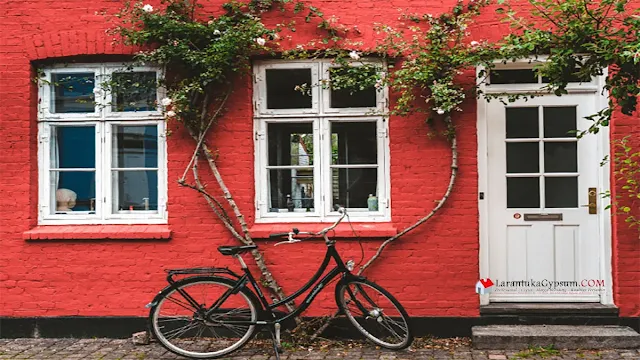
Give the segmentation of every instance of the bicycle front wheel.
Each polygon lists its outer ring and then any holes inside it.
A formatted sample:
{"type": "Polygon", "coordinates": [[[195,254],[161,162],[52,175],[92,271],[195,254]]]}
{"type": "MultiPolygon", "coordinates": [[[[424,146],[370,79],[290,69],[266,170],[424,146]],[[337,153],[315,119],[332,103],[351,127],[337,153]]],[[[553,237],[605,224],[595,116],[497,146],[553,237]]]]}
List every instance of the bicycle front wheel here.
{"type": "Polygon", "coordinates": [[[230,290],[236,285],[234,280],[218,277],[200,276],[185,279],[177,282],[159,295],[159,299],[150,310],[150,320],[152,333],[164,347],[172,352],[186,357],[203,359],[221,357],[239,349],[253,336],[255,325],[245,324],[241,322],[256,322],[258,313],[255,297],[245,288],[234,294],[230,290]]]}
{"type": "Polygon", "coordinates": [[[339,285],[336,294],[338,305],[353,325],[367,338],[376,344],[387,349],[398,350],[406,348],[411,345],[413,338],[409,325],[409,316],[402,306],[390,293],[380,286],[368,280],[354,279],[339,285]]]}

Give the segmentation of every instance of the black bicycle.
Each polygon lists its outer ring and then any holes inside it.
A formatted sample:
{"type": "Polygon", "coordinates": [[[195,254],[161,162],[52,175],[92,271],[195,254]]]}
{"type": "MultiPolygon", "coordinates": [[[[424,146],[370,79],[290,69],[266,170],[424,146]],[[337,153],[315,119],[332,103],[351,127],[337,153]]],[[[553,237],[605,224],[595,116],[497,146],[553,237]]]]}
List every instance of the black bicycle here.
{"type": "Polygon", "coordinates": [[[275,245],[294,243],[302,240],[295,237],[302,235],[307,239],[322,236],[327,247],[326,255],[319,269],[307,283],[285,299],[272,303],[268,302],[241,256],[245,252],[256,250],[257,245],[217,247],[221,254],[235,257],[240,263],[243,274],[238,274],[226,268],[197,268],[168,270],[168,285],[146,306],[150,308],[150,331],[164,347],[174,353],[191,358],[218,358],[229,354],[239,349],[252,338],[258,326],[267,326],[272,336],[277,359],[279,351],[281,323],[300,314],[307,309],[318,293],[334,279],[340,277],[335,289],[335,297],[338,308],[365,337],[381,347],[396,350],[407,348],[414,340],[409,324],[409,316],[403,307],[387,290],[363,277],[352,274],[354,263],[351,259],[345,265],[335,247],[335,241],[328,238],[327,233],[335,228],[346,216],[346,211],[340,208],[341,217],[333,224],[317,233],[301,232],[294,228],[290,233],[272,234],[270,238],[288,237],[287,241],[279,242],[275,245]],[[274,310],[294,300],[311,288],[311,290],[297,309],[289,313],[282,313],[274,310]],[[321,278],[332,258],[337,265],[321,278]],[[188,275],[185,279],[175,280],[176,275],[188,275]]]}

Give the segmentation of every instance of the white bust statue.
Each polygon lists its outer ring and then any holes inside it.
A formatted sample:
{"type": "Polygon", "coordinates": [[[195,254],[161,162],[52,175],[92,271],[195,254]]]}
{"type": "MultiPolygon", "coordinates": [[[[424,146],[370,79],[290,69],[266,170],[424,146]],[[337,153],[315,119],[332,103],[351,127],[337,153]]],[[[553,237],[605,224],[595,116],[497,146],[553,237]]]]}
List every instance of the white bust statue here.
{"type": "Polygon", "coordinates": [[[56,191],[56,211],[72,211],[72,209],[76,204],[77,194],[73,191],[65,188],[61,188],[56,191]]]}

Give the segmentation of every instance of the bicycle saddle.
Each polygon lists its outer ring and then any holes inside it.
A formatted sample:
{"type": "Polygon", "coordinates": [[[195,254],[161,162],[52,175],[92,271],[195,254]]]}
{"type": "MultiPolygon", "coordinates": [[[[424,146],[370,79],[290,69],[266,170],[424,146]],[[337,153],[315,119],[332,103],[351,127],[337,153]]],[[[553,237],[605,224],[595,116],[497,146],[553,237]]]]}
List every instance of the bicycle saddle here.
{"type": "Polygon", "coordinates": [[[256,249],[257,249],[257,245],[246,245],[242,246],[220,246],[218,247],[218,251],[223,255],[231,255],[231,256],[244,253],[251,250],[256,249]]]}

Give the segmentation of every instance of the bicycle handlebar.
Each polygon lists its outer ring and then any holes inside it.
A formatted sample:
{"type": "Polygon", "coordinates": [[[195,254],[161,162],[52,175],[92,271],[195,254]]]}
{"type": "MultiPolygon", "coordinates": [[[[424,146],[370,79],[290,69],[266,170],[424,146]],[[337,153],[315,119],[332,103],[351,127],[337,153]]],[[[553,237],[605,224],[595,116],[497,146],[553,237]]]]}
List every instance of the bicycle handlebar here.
{"type": "Polygon", "coordinates": [[[270,234],[269,237],[271,239],[276,238],[280,238],[284,236],[288,236],[288,240],[276,243],[274,246],[282,244],[299,242],[303,240],[293,238],[294,235],[298,235],[300,234],[304,235],[317,236],[321,235],[324,236],[328,232],[334,229],[344,218],[347,215],[345,207],[339,207],[338,211],[341,215],[333,224],[328,227],[323,229],[318,232],[300,232],[297,228],[293,228],[291,232],[285,233],[270,234]]]}

